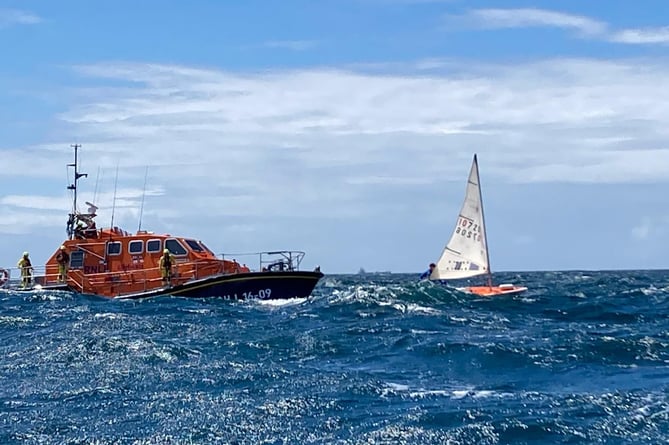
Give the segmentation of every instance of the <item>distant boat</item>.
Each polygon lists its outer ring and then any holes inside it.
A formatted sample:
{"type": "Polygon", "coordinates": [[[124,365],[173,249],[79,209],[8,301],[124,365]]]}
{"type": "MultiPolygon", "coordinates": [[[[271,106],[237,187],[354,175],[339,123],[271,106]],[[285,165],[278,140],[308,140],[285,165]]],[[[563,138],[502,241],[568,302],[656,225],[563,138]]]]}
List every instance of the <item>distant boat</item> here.
{"type": "Polygon", "coordinates": [[[376,271],[368,272],[363,268],[361,267],[357,273],[358,275],[379,276],[379,275],[383,276],[392,274],[392,272],[390,271],[376,271]]]}
{"type": "Polygon", "coordinates": [[[429,277],[430,280],[451,280],[468,278],[486,274],[488,283],[484,286],[477,286],[459,287],[458,290],[481,296],[489,296],[518,294],[527,290],[527,287],[508,284],[493,285],[485,226],[484,214],[477,158],[475,153],[468,179],[464,201],[451,237],[429,277]]]}
{"type": "Polygon", "coordinates": [[[323,275],[318,267],[313,271],[298,270],[305,253],[300,251],[284,251],[262,252],[254,254],[259,261],[259,270],[255,271],[233,259],[217,256],[202,241],[178,235],[159,234],[139,229],[134,235],[116,227],[96,228],[95,221],[97,207],[89,202],[87,214],[77,211],[77,180],[87,175],[78,171],[77,150],[79,146],[75,145],[74,163],[67,166],[74,167],[74,183],[68,187],[73,193],[73,208],[67,223],[68,237],[47,261],[44,268],[35,268],[28,285],[20,286],[18,278],[12,279],[12,269],[0,269],[0,287],[18,290],[54,289],[118,299],[135,299],[160,296],[215,297],[226,299],[279,299],[308,297],[323,275]],[[69,254],[66,278],[60,276],[57,258],[61,250],[69,254]],[[169,253],[173,263],[168,268],[171,273],[164,277],[160,270],[161,255],[169,253]]]}

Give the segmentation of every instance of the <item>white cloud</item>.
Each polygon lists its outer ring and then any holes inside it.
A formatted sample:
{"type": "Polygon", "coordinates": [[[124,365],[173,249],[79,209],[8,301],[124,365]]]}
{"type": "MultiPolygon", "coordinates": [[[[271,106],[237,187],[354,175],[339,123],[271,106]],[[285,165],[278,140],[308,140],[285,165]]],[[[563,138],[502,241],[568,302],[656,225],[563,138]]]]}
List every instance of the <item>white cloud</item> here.
{"type": "Polygon", "coordinates": [[[626,29],[611,35],[611,40],[615,42],[633,44],[669,44],[669,27],[663,27],[661,28],[654,28],[626,29]]]}
{"type": "Polygon", "coordinates": [[[577,31],[580,36],[618,43],[631,44],[669,44],[669,27],[651,28],[635,28],[616,30],[612,30],[608,23],[584,16],[549,10],[529,8],[507,9],[494,9],[475,9],[462,16],[447,16],[447,21],[452,22],[454,18],[458,22],[468,23],[472,26],[487,29],[523,28],[536,27],[550,27],[577,31]]]}
{"type": "MultiPolygon", "coordinates": [[[[464,178],[473,152],[478,152],[486,188],[505,183],[540,183],[553,182],[623,184],[666,182],[669,174],[669,92],[656,86],[669,84],[669,67],[664,61],[632,60],[557,59],[525,64],[477,64],[433,59],[428,76],[421,66],[398,66],[381,73],[363,69],[295,69],[251,73],[155,64],[101,64],[78,67],[78,72],[96,80],[101,89],[88,87],[85,95],[75,95],[61,117],[83,145],[80,153],[89,178],[82,182],[80,202],[92,201],[96,187],[100,226],[111,220],[115,169],[119,168],[115,223],[127,229],[137,227],[146,165],[150,166],[143,220],[146,229],[191,235],[207,241],[216,251],[306,248],[320,238],[320,230],[329,230],[327,238],[361,231],[360,225],[400,224],[402,212],[414,216],[419,205],[423,210],[417,217],[426,224],[439,221],[460,202],[464,178]],[[94,168],[102,168],[99,181],[94,168]]],[[[15,232],[20,221],[46,226],[48,222],[32,216],[48,214],[49,226],[64,226],[68,208],[64,201],[65,165],[71,161],[70,139],[37,146],[3,151],[3,179],[22,178],[47,182],[45,196],[18,196],[16,189],[2,199],[4,220],[0,232],[15,232]]],[[[402,230],[413,231],[411,224],[404,224],[402,230]]]]}
{"type": "Polygon", "coordinates": [[[45,231],[51,228],[57,227],[61,224],[64,229],[66,219],[63,219],[63,215],[54,212],[34,211],[10,211],[3,208],[0,212],[0,233],[12,235],[34,233],[38,231],[45,231]]]}
{"type": "Polygon", "coordinates": [[[56,198],[52,197],[23,195],[6,195],[0,199],[0,205],[42,210],[62,210],[68,208],[70,200],[66,197],[56,198]]]}
{"type": "Polygon", "coordinates": [[[547,10],[528,8],[521,8],[519,9],[477,9],[470,12],[469,17],[481,26],[494,29],[505,28],[532,27],[553,27],[577,30],[581,33],[587,35],[598,35],[603,33],[608,29],[605,23],[582,16],[547,10]]]}
{"type": "MultiPolygon", "coordinates": [[[[669,114],[669,93],[654,87],[669,82],[667,66],[646,61],[614,62],[568,59],[518,65],[463,65],[453,74],[445,73],[419,74],[370,74],[363,71],[311,69],[252,73],[239,73],[179,66],[135,64],[104,64],[79,67],[80,72],[93,77],[133,82],[135,88],[105,86],[96,96],[90,89],[83,102],[75,104],[62,116],[86,143],[82,152],[88,166],[102,165],[108,189],[117,162],[126,176],[120,183],[141,182],[146,164],[151,166],[149,182],[173,198],[187,184],[190,206],[212,207],[211,213],[225,215],[298,215],[327,216],[331,209],[317,205],[324,200],[341,207],[337,214],[343,218],[376,212],[365,201],[370,183],[381,190],[398,184],[418,188],[462,172],[474,150],[480,152],[488,174],[513,182],[630,182],[665,181],[669,174],[669,148],[666,142],[669,114]]],[[[53,152],[34,149],[28,162],[18,149],[7,161],[19,166],[10,173],[53,171],[53,152]]],[[[62,142],[63,163],[68,162],[69,143],[62,142]]]]}
{"type": "Polygon", "coordinates": [[[38,16],[28,12],[18,10],[8,9],[0,9],[0,28],[8,27],[14,25],[25,25],[36,24],[42,22],[42,19],[38,16]]]}
{"type": "MultiPolygon", "coordinates": [[[[667,66],[646,61],[613,62],[571,59],[516,65],[463,65],[451,75],[452,61],[443,73],[415,74],[371,74],[364,71],[315,69],[246,73],[176,66],[136,64],[102,64],[77,68],[90,77],[132,82],[134,88],[104,86],[97,95],[90,89],[83,102],[75,103],[61,117],[73,125],[80,140],[85,141],[82,154],[91,175],[83,190],[93,188],[91,166],[101,165],[104,177],[96,203],[102,204],[101,220],[108,221],[114,170],[118,162],[122,176],[119,183],[136,191],[123,201],[129,221],[137,220],[145,165],[150,165],[149,186],[161,191],[147,200],[147,218],[160,214],[160,223],[167,227],[184,211],[212,218],[290,218],[295,217],[357,219],[384,215],[383,196],[403,190],[427,190],[447,178],[460,178],[475,150],[480,153],[487,181],[609,183],[664,181],[669,177],[668,116],[669,93],[654,87],[669,82],[667,66]]],[[[18,149],[8,159],[17,175],[27,171],[47,177],[54,164],[53,146],[31,148],[29,159],[18,149]]],[[[69,141],[62,141],[60,159],[69,163],[69,141]]],[[[30,199],[31,206],[40,207],[37,199],[30,199]]]]}
{"type": "MultiPolygon", "coordinates": [[[[594,60],[565,59],[526,64],[459,67],[457,74],[403,75],[377,75],[345,70],[302,70],[261,73],[238,73],[173,66],[147,65],[100,65],[81,68],[86,74],[136,82],[137,88],[106,92],[89,102],[79,104],[63,115],[83,136],[103,141],[88,149],[97,153],[119,153],[103,159],[109,167],[119,157],[127,166],[145,163],[168,166],[185,162],[191,172],[216,163],[223,165],[263,165],[279,160],[308,167],[325,168],[373,163],[411,153],[429,158],[442,151],[454,152],[468,144],[476,143],[482,151],[508,150],[508,159],[532,157],[531,153],[551,147],[552,161],[535,166],[552,170],[547,180],[564,181],[586,180],[619,182],[660,179],[666,173],[661,163],[646,167],[648,160],[665,156],[668,93],[654,87],[669,81],[666,65],[645,61],[611,62],[594,60]],[[587,172],[587,167],[594,170],[578,179],[572,175],[573,167],[587,172]],[[184,161],[180,152],[197,150],[198,156],[184,161]],[[566,151],[564,172],[550,166],[560,164],[566,151]],[[127,147],[139,143],[142,152],[130,152],[127,147]],[[613,168],[597,170],[604,163],[613,168]]],[[[536,180],[542,180],[545,170],[537,170],[536,180]]]]}

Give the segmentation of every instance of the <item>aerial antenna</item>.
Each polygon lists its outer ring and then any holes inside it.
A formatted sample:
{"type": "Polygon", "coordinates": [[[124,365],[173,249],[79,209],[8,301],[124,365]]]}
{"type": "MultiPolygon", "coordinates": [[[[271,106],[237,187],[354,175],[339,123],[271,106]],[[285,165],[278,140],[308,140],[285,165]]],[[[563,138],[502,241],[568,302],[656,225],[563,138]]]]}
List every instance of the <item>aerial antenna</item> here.
{"type": "Polygon", "coordinates": [[[78,149],[82,146],[79,144],[73,144],[70,146],[74,148],[74,164],[68,164],[68,167],[74,167],[74,182],[67,187],[68,190],[73,190],[73,209],[72,213],[76,215],[77,209],[77,189],[78,181],[81,177],[85,177],[89,176],[85,173],[80,173],[78,170],[78,149]]]}
{"type": "Polygon", "coordinates": [[[113,202],[112,209],[110,231],[110,238],[113,231],[114,223],[115,205],[116,201],[117,187],[118,175],[119,165],[119,161],[117,161],[116,174],[114,188],[113,202]]]}
{"type": "Polygon", "coordinates": [[[145,196],[147,180],[148,172],[148,164],[146,167],[145,174],[142,198],[140,209],[139,220],[138,229],[138,233],[141,229],[143,211],[145,196]]]}
{"type": "Polygon", "coordinates": [[[74,178],[73,183],[67,186],[67,189],[73,191],[73,198],[72,211],[69,216],[67,223],[67,233],[71,240],[74,236],[74,229],[76,222],[75,220],[77,216],[77,196],[78,180],[82,177],[87,177],[87,173],[80,173],[78,170],[78,149],[82,146],[79,144],[74,144],[70,146],[74,149],[74,164],[67,164],[67,167],[74,167],[74,178]]]}
{"type": "Polygon", "coordinates": [[[99,165],[98,168],[96,178],[96,182],[94,192],[93,203],[95,203],[97,202],[97,198],[98,186],[100,178],[100,174],[101,170],[99,165]]]}

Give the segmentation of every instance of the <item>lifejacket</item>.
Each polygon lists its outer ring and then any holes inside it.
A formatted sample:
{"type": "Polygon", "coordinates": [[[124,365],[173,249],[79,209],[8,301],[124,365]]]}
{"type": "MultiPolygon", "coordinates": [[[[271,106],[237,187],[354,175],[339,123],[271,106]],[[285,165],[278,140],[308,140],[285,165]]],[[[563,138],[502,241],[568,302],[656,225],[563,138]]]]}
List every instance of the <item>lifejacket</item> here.
{"type": "Polygon", "coordinates": [[[67,263],[69,260],[69,254],[68,256],[67,252],[61,251],[57,254],[56,259],[59,264],[67,264],[67,263]]]}
{"type": "Polygon", "coordinates": [[[162,257],[163,263],[162,267],[165,269],[171,269],[171,255],[169,254],[164,254],[162,257]]]}

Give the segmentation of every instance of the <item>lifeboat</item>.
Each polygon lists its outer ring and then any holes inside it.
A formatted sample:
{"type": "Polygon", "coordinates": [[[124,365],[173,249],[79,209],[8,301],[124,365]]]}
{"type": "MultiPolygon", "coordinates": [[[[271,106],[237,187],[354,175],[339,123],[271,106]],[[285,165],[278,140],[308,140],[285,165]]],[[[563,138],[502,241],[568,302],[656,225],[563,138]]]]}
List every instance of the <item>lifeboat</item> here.
{"type": "MultiPolygon", "coordinates": [[[[97,207],[89,202],[87,213],[78,212],[76,201],[78,180],[86,175],[77,170],[77,145],[75,145],[75,163],[67,165],[74,168],[74,183],[68,187],[73,193],[73,210],[67,222],[68,237],[46,262],[43,272],[36,273],[29,288],[59,289],[114,299],[136,299],[167,295],[185,297],[216,297],[233,300],[244,299],[279,299],[308,297],[323,275],[318,267],[313,271],[299,270],[305,253],[300,251],[275,251],[241,255],[254,255],[259,269],[254,270],[229,256],[216,254],[200,240],[182,236],[153,233],[142,229],[133,234],[116,227],[97,229],[95,221],[97,207]],[[69,258],[64,276],[60,273],[58,260],[60,252],[65,252],[69,258]],[[161,267],[161,257],[168,254],[170,267],[161,267]]],[[[18,283],[0,271],[0,285],[22,290],[18,283]]]]}

